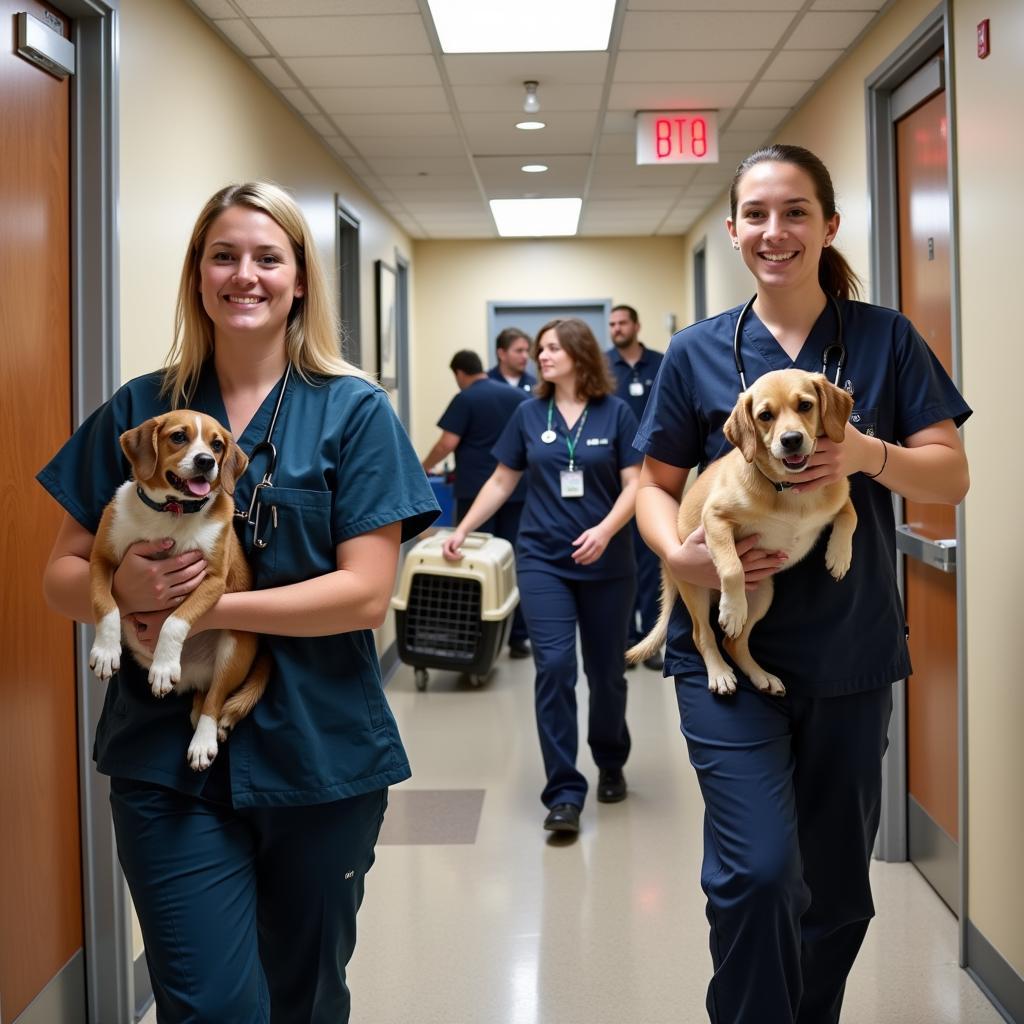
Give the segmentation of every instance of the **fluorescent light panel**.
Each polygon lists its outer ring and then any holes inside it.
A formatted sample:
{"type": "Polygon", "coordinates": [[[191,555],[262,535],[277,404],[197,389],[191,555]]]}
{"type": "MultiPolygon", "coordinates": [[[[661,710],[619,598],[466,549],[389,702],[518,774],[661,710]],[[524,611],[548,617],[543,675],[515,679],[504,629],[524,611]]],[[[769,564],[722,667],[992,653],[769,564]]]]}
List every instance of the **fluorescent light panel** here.
{"type": "Polygon", "coordinates": [[[598,51],[607,49],[616,0],[468,0],[427,0],[443,52],[450,53],[546,52],[598,51]]]}
{"type": "Polygon", "coordinates": [[[504,199],[490,200],[490,206],[500,237],[530,237],[564,235],[576,235],[582,203],[582,198],[543,198],[539,199],[504,199]]]}

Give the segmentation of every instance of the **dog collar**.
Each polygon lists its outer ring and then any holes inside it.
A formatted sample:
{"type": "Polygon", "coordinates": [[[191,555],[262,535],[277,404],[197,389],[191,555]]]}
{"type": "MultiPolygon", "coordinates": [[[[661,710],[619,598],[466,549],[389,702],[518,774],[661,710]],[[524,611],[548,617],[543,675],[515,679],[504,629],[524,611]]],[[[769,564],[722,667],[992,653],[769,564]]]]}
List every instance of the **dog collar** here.
{"type": "Polygon", "coordinates": [[[786,489],[792,488],[795,484],[791,482],[782,482],[776,481],[769,477],[754,462],[755,467],[761,474],[773,487],[779,493],[786,489]]]}
{"type": "Polygon", "coordinates": [[[137,494],[144,504],[154,510],[161,512],[168,512],[176,516],[198,512],[209,502],[209,496],[199,500],[179,500],[170,499],[162,503],[155,502],[146,495],[141,485],[137,485],[137,494]]]}

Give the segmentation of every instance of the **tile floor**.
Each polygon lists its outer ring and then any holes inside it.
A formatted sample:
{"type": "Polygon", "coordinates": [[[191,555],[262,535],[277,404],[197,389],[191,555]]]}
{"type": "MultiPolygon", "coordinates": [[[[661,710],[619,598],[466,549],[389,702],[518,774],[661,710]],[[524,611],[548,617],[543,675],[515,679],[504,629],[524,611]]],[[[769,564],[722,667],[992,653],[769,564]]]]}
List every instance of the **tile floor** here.
{"type": "MultiPolygon", "coordinates": [[[[427,692],[416,692],[411,669],[401,667],[387,689],[412,761],[414,778],[393,791],[394,817],[387,819],[361,913],[359,946],[349,970],[355,1024],[695,1024],[707,1020],[702,1004],[711,968],[699,875],[702,806],[681,738],[671,684],[642,667],[630,673],[629,716],[634,750],[626,770],[631,793],[624,803],[606,806],[589,799],[579,840],[567,843],[542,832],[541,767],[532,713],[532,663],[501,657],[488,684],[477,690],[455,674],[432,670],[427,692]]],[[[910,864],[874,864],[872,879],[878,912],[848,985],[842,1024],[998,1024],[1001,1018],[957,963],[957,922],[910,864]]],[[[579,764],[594,782],[597,774],[584,747],[579,764]]]]}

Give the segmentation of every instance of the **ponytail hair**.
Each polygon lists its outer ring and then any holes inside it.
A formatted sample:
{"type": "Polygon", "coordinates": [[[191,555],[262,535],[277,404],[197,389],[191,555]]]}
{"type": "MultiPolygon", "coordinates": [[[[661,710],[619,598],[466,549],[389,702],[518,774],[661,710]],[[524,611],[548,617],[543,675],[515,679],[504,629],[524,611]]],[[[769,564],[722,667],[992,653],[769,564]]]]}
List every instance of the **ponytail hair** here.
{"type": "MultiPolygon", "coordinates": [[[[820,158],[805,148],[793,145],[773,144],[759,149],[744,159],[738,166],[730,187],[730,206],[732,221],[736,221],[739,184],[745,174],[753,167],[762,162],[788,163],[798,167],[807,173],[814,185],[816,195],[826,220],[831,219],[836,213],[835,193],[830,174],[820,158]]],[[[833,246],[822,249],[818,271],[819,284],[826,295],[839,299],[860,298],[862,283],[845,258],[833,246]]]]}

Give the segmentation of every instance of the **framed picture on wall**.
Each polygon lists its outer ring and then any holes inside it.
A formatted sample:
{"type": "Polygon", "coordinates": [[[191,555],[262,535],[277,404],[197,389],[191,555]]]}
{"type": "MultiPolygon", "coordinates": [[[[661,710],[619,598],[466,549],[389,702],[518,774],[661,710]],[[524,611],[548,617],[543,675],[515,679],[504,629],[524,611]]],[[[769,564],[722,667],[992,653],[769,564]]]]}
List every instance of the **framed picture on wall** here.
{"type": "Polygon", "coordinates": [[[377,332],[377,362],[380,385],[387,389],[395,389],[398,385],[397,291],[397,270],[378,259],[375,263],[376,279],[377,332]]]}

